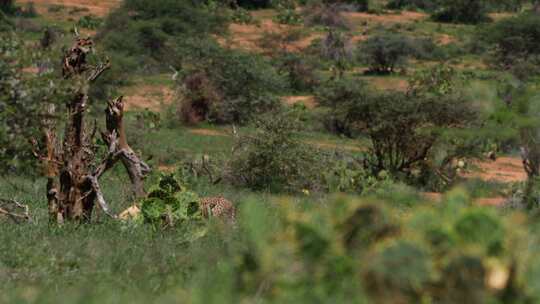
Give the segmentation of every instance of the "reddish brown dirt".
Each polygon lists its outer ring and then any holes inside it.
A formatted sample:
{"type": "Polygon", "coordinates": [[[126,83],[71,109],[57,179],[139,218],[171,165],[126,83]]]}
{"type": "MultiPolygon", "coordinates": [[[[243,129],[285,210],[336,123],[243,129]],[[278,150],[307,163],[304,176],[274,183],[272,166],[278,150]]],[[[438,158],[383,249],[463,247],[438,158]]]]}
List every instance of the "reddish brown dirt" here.
{"type": "Polygon", "coordinates": [[[89,10],[85,13],[88,13],[99,16],[104,16],[108,14],[110,10],[119,6],[122,0],[18,0],[17,2],[21,3],[34,2],[36,8],[40,14],[48,14],[48,8],[52,5],[63,5],[67,8],[82,8],[89,10]]]}
{"type": "Polygon", "coordinates": [[[285,104],[289,105],[293,105],[299,103],[303,104],[309,109],[313,109],[317,107],[317,103],[314,96],[287,96],[282,98],[285,104]]]}
{"type": "Polygon", "coordinates": [[[305,142],[305,143],[321,149],[332,150],[345,150],[355,152],[360,152],[365,151],[365,149],[361,147],[352,145],[341,144],[329,142],[319,141],[309,140],[305,142]]]}
{"type": "Polygon", "coordinates": [[[483,180],[504,183],[519,182],[524,181],[528,178],[523,168],[521,159],[516,157],[500,157],[495,161],[489,161],[473,162],[474,165],[478,167],[478,170],[464,174],[464,177],[471,178],[479,178],[483,180]]]}
{"type": "Polygon", "coordinates": [[[403,79],[392,78],[382,77],[365,77],[369,82],[371,84],[377,88],[377,89],[384,90],[391,90],[403,92],[407,91],[409,85],[407,80],[403,79]]]}
{"type": "Polygon", "coordinates": [[[206,129],[189,129],[189,131],[188,132],[195,135],[208,136],[228,136],[230,135],[225,132],[220,130],[206,129]]]}
{"type": "Polygon", "coordinates": [[[173,102],[174,98],[174,91],[167,86],[159,86],[141,85],[136,88],[135,92],[129,94],[125,97],[127,110],[147,109],[158,112],[163,110],[163,105],[169,105],[173,102]]]}
{"type": "Polygon", "coordinates": [[[516,15],[515,13],[492,13],[488,15],[495,21],[498,21],[503,19],[512,17],[516,15]]]}
{"type": "Polygon", "coordinates": [[[438,37],[437,42],[440,45],[447,45],[456,42],[457,40],[456,38],[447,34],[443,34],[438,37]]]}
{"type": "Polygon", "coordinates": [[[22,72],[25,73],[29,74],[36,75],[39,73],[39,69],[38,68],[34,66],[29,66],[31,67],[26,67],[22,69],[22,72]]]}
{"type": "MultiPolygon", "coordinates": [[[[479,161],[472,163],[479,169],[462,175],[466,178],[479,178],[486,181],[493,181],[503,183],[509,183],[525,181],[527,176],[523,169],[521,159],[516,157],[500,157],[495,161],[479,161]]],[[[506,197],[498,196],[497,197],[479,198],[475,200],[476,204],[484,206],[501,206],[506,201],[506,197]]],[[[443,198],[441,193],[428,192],[423,195],[433,201],[439,201],[443,198]]]]}
{"type": "Polygon", "coordinates": [[[357,24],[361,22],[365,21],[373,23],[385,24],[404,23],[409,23],[420,20],[424,19],[428,16],[422,13],[416,12],[404,11],[400,13],[383,14],[379,15],[356,12],[352,12],[344,13],[345,18],[352,24],[357,24]]]}
{"type": "MultiPolygon", "coordinates": [[[[269,20],[262,20],[259,25],[231,24],[229,27],[230,36],[227,38],[218,37],[218,42],[224,46],[238,49],[242,49],[261,53],[265,51],[260,45],[260,41],[266,33],[283,34],[290,30],[300,28],[297,26],[282,25],[269,20]]],[[[322,37],[320,33],[315,33],[291,43],[286,46],[288,51],[296,52],[306,48],[316,39],[322,37]]]]}
{"type": "MultiPolygon", "coordinates": [[[[475,199],[474,203],[481,206],[501,206],[506,201],[506,197],[499,196],[497,197],[485,198],[481,198],[475,199]]],[[[443,199],[443,195],[442,193],[430,192],[425,192],[424,191],[423,196],[427,199],[434,202],[439,202],[443,199]]]]}

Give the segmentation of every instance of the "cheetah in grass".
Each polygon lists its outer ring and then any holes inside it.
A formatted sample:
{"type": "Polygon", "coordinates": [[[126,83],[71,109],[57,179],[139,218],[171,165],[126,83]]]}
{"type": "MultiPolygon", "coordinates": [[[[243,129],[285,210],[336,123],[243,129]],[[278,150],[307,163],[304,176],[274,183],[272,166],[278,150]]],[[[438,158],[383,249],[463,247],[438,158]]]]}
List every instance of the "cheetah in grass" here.
{"type": "MultiPolygon", "coordinates": [[[[206,218],[214,217],[231,221],[234,223],[236,218],[236,210],[232,202],[220,196],[218,197],[206,197],[200,199],[200,206],[203,217],[206,218]]],[[[139,216],[141,211],[139,206],[134,205],[119,214],[118,218],[125,220],[131,219],[135,218],[139,216]]]]}
{"type": "Polygon", "coordinates": [[[234,221],[236,217],[236,211],[234,205],[228,200],[220,196],[218,197],[209,197],[201,198],[200,203],[201,208],[203,217],[207,218],[214,217],[234,221]]]}

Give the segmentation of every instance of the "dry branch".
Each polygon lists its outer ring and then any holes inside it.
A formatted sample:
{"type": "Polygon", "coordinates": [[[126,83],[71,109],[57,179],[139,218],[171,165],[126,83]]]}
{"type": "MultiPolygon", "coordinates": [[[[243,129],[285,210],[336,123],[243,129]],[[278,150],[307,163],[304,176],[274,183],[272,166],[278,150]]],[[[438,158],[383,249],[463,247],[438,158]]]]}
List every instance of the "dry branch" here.
{"type": "Polygon", "coordinates": [[[31,222],[32,220],[30,215],[28,206],[20,203],[15,200],[0,199],[0,216],[5,216],[12,220],[16,223],[27,222],[31,222]],[[18,212],[14,210],[21,210],[18,212]]]}

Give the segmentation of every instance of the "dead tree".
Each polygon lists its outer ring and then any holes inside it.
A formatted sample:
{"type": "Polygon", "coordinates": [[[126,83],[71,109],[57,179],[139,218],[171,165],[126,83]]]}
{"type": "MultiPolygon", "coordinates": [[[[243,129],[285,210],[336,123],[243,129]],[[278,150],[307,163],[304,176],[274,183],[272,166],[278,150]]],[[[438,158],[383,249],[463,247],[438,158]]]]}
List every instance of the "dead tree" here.
{"type": "MultiPolygon", "coordinates": [[[[123,115],[123,101],[122,97],[108,103],[106,111],[106,119],[107,131],[101,132],[102,138],[108,147],[108,153],[100,163],[96,165],[96,148],[94,141],[97,127],[87,128],[85,121],[85,114],[88,107],[88,93],[90,85],[102,75],[111,65],[108,61],[93,67],[87,63],[87,56],[92,51],[93,43],[90,38],[77,38],[71,49],[67,51],[63,59],[63,78],[73,81],[75,89],[73,95],[67,104],[67,114],[62,144],[58,139],[54,124],[50,119],[44,121],[44,140],[45,148],[42,152],[36,144],[35,153],[42,161],[47,179],[47,195],[50,220],[61,225],[64,221],[90,222],[96,201],[106,214],[113,217],[106,202],[99,183],[100,177],[120,160],[125,166],[134,185],[134,193],[139,196],[144,195],[143,180],[150,169],[133,151],[128,145],[122,119],[123,115]]],[[[55,109],[53,105],[48,107],[48,117],[54,116],[55,109]]]]}

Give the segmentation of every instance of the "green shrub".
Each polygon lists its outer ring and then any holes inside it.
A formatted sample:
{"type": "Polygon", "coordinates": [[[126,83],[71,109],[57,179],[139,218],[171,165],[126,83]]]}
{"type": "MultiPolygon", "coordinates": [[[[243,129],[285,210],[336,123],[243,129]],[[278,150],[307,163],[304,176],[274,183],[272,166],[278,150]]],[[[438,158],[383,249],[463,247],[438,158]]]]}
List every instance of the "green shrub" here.
{"type": "Polygon", "coordinates": [[[169,64],[175,66],[178,57],[171,55],[175,48],[177,39],[181,41],[193,37],[207,39],[210,34],[224,32],[226,28],[227,16],[220,10],[211,10],[202,3],[185,0],[125,0],[122,5],[108,16],[98,34],[99,41],[109,53],[128,58],[138,63],[139,71],[156,71],[168,69],[169,64]]]}
{"type": "Polygon", "coordinates": [[[419,9],[427,11],[432,11],[437,8],[437,4],[436,1],[430,0],[390,0],[387,4],[387,8],[392,9],[419,9]]]}
{"type": "Polygon", "coordinates": [[[359,136],[355,126],[356,121],[352,114],[356,105],[365,102],[369,97],[370,93],[367,88],[367,86],[364,82],[347,79],[330,82],[327,85],[319,87],[315,94],[319,105],[329,108],[330,111],[325,119],[325,126],[331,132],[344,135],[348,137],[359,136]]]}
{"type": "Polygon", "coordinates": [[[404,66],[408,57],[410,57],[415,51],[410,40],[405,36],[397,34],[382,34],[380,35],[372,36],[365,41],[360,43],[358,52],[361,60],[365,62],[369,65],[369,73],[382,74],[392,74],[396,69],[404,66]]]}
{"type": "Polygon", "coordinates": [[[296,4],[294,0],[273,0],[273,6],[277,9],[277,14],[274,18],[275,21],[281,24],[295,25],[303,23],[302,17],[296,10],[296,4]]]}
{"type": "Polygon", "coordinates": [[[286,76],[290,87],[294,90],[300,92],[309,92],[321,82],[316,74],[316,66],[308,59],[296,53],[287,52],[283,54],[278,58],[276,60],[279,73],[286,76]]]}
{"type": "Polygon", "coordinates": [[[14,26],[13,27],[13,23],[1,10],[0,12],[0,32],[5,32],[13,30],[14,26]]]}
{"type": "Polygon", "coordinates": [[[86,15],[82,17],[77,21],[77,26],[88,29],[94,30],[100,27],[103,22],[101,18],[96,17],[92,15],[86,15]]]}
{"type": "Polygon", "coordinates": [[[514,65],[525,64],[528,62],[533,66],[540,61],[540,19],[536,14],[528,13],[502,20],[487,27],[479,32],[477,39],[484,41],[491,45],[495,56],[493,61],[498,65],[506,68],[510,68],[514,65]]]}
{"type": "MultiPolygon", "coordinates": [[[[155,186],[151,187],[146,198],[141,202],[141,213],[145,222],[152,224],[156,228],[171,228],[177,226],[192,226],[190,228],[201,225],[202,219],[202,212],[200,209],[199,199],[198,195],[182,187],[173,175],[162,175],[155,186]]],[[[196,233],[204,233],[201,231],[196,231],[191,237],[201,237],[196,233]]]]}
{"type": "Polygon", "coordinates": [[[299,192],[305,189],[311,189],[316,182],[315,163],[313,153],[295,138],[294,133],[298,127],[296,122],[286,115],[272,114],[257,120],[255,134],[241,138],[236,147],[231,164],[231,174],[235,184],[244,185],[252,189],[262,190],[299,192]]]}
{"type": "Polygon", "coordinates": [[[432,153],[436,144],[444,142],[446,159],[440,163],[447,165],[457,153],[463,153],[462,148],[453,150],[460,141],[446,140],[445,136],[450,130],[470,127],[477,117],[476,110],[454,87],[454,75],[451,70],[449,74],[429,72],[418,80],[412,80],[411,89],[408,93],[395,92],[371,93],[363,86],[350,81],[337,82],[331,89],[321,90],[318,95],[320,104],[331,108],[330,114],[335,124],[351,136],[361,134],[370,139],[371,146],[366,163],[376,176],[379,172],[389,172],[392,176],[410,181],[420,172],[434,169],[424,165],[432,162],[437,158],[432,153]]]}
{"type": "Polygon", "coordinates": [[[257,115],[280,107],[280,102],[277,96],[285,87],[284,79],[279,76],[277,72],[266,59],[261,56],[230,49],[225,49],[213,42],[197,41],[184,41],[192,45],[183,49],[199,49],[197,53],[188,52],[184,57],[185,67],[179,81],[180,99],[179,110],[180,118],[187,123],[193,123],[208,120],[219,123],[233,122],[240,123],[245,123],[257,115]]]}
{"type": "Polygon", "coordinates": [[[40,139],[42,122],[44,115],[44,111],[48,104],[61,104],[66,101],[67,93],[70,89],[64,83],[53,78],[51,73],[30,77],[22,72],[24,65],[29,63],[34,54],[26,49],[22,41],[12,33],[4,33],[0,42],[0,174],[15,170],[20,173],[28,173],[39,174],[32,169],[35,160],[30,143],[31,139],[40,139]]]}
{"type": "Polygon", "coordinates": [[[15,5],[15,0],[4,0],[0,1],[0,11],[5,14],[7,15],[11,15],[15,14],[16,11],[17,13],[17,8],[15,5]]]}
{"type": "Polygon", "coordinates": [[[325,4],[321,2],[314,2],[309,5],[305,8],[303,13],[304,15],[305,24],[309,26],[320,26],[344,30],[348,30],[350,26],[346,20],[342,15],[337,5],[331,5],[325,4]]]}
{"type": "Polygon", "coordinates": [[[333,72],[332,75],[332,79],[341,78],[343,77],[345,71],[351,67],[353,59],[353,49],[351,43],[351,37],[345,33],[330,29],[329,29],[328,33],[321,42],[320,49],[320,56],[331,63],[333,72]]]}
{"type": "Polygon", "coordinates": [[[231,20],[236,23],[243,24],[255,24],[256,22],[252,15],[251,16],[250,12],[243,8],[238,8],[234,10],[231,17],[231,20]]]}
{"type": "Polygon", "coordinates": [[[488,5],[488,1],[484,0],[442,0],[438,9],[432,13],[432,17],[435,21],[451,23],[455,23],[476,24],[489,21],[491,20],[487,14],[489,10],[488,5]]]}
{"type": "Polygon", "coordinates": [[[236,0],[237,5],[248,9],[252,9],[269,8],[272,4],[273,0],[236,0]]]}

